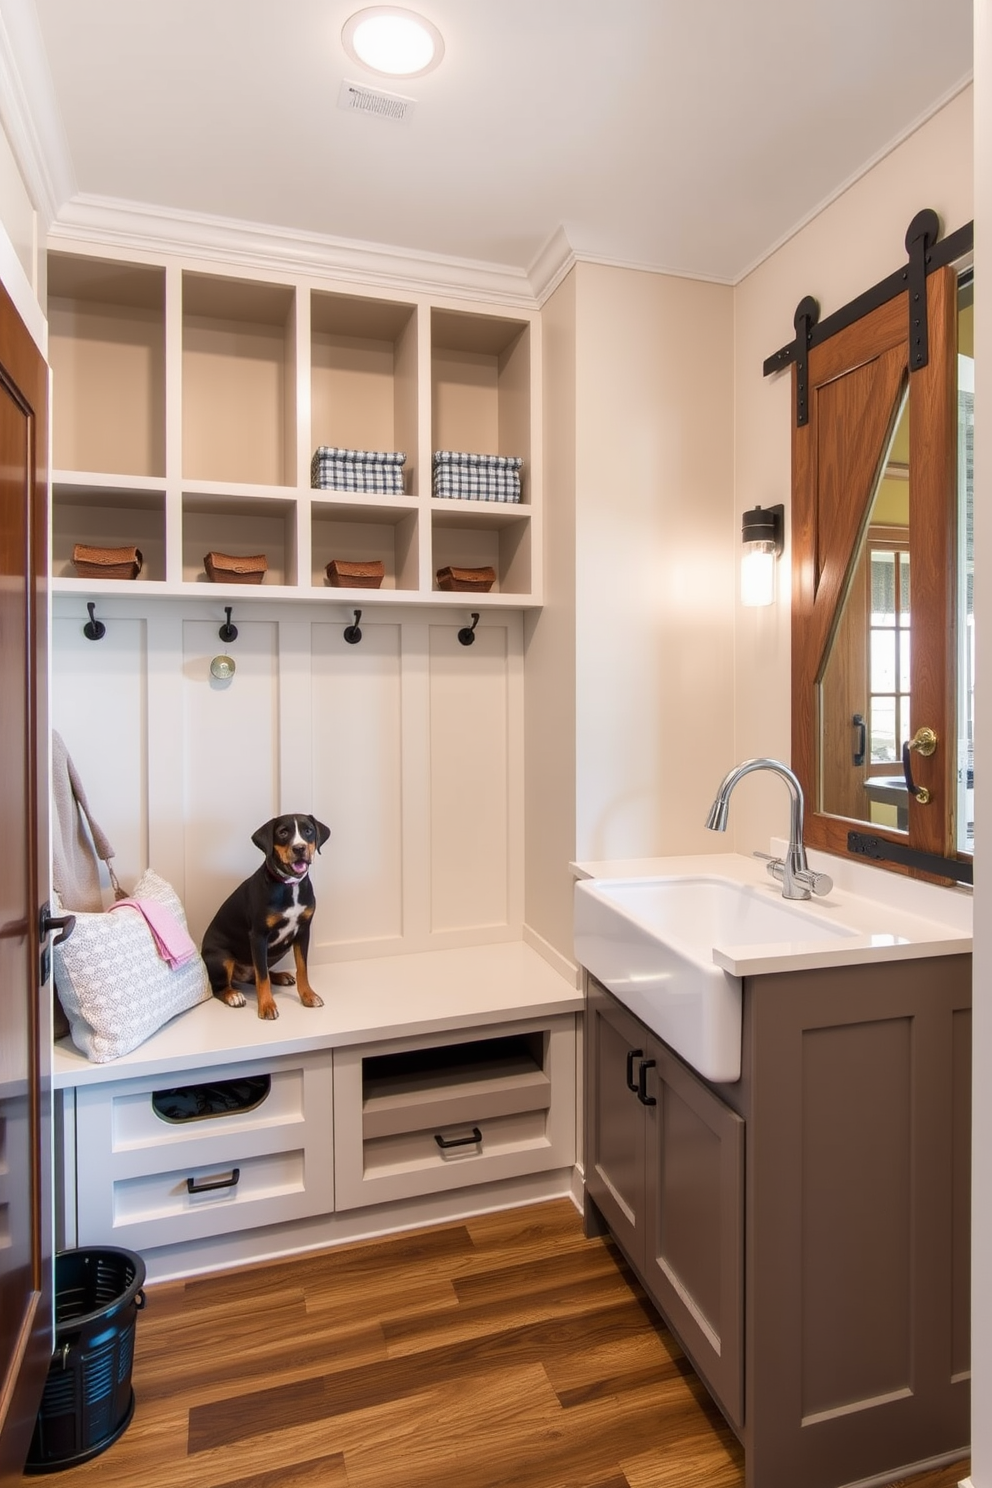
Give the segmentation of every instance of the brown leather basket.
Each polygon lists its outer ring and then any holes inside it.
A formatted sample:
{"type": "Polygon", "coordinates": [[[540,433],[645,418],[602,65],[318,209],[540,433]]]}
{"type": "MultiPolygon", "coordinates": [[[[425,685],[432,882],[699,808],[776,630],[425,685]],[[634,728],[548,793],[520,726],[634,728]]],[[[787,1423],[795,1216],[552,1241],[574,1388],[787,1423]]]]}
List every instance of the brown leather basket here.
{"type": "Polygon", "coordinates": [[[265,554],[249,556],[236,556],[211,551],[206,554],[203,561],[205,570],[211,581],[218,583],[261,584],[267,569],[267,560],[265,554]]]}
{"type": "Polygon", "coordinates": [[[89,578],[123,579],[132,580],[136,578],[143,564],[143,555],[137,547],[131,546],[111,548],[77,543],[73,546],[72,561],[78,576],[89,578]]]}
{"type": "Polygon", "coordinates": [[[332,559],[326,566],[326,575],[330,584],[335,587],[376,588],[381,587],[385,571],[384,563],[380,560],[350,561],[332,559]]]}
{"type": "Polygon", "coordinates": [[[470,568],[449,566],[437,570],[436,576],[439,589],[445,591],[488,592],[492,587],[496,577],[495,569],[491,567],[470,568]]]}

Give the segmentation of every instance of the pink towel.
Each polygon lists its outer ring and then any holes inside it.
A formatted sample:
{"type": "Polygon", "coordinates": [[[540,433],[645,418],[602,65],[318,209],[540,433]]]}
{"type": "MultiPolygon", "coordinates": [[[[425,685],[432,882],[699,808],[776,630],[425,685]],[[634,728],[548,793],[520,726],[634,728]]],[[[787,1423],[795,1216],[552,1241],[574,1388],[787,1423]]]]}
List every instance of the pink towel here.
{"type": "Polygon", "coordinates": [[[153,936],[158,954],[174,969],[185,964],[198,954],[197,948],[185,928],[167,907],[153,900],[124,898],[108,907],[108,914],[125,907],[137,910],[144,918],[153,936]]]}

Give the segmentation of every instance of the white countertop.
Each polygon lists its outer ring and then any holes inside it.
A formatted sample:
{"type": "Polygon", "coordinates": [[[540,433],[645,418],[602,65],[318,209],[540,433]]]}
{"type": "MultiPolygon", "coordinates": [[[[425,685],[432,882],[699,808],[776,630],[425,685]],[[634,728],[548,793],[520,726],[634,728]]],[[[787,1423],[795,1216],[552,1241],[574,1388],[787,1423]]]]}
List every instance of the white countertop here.
{"type": "Polygon", "coordinates": [[[280,1018],[270,1021],[258,1019],[252,994],[244,1008],[231,1009],[214,997],[174,1019],[131,1053],[104,1064],[91,1063],[67,1038],[54,1045],[52,1086],[61,1088],[175,1071],[189,1071],[219,1064],[506,1022],[578,1011],[583,1007],[582,993],[522,941],[310,966],[310,981],[325,1003],[321,1009],[304,1009],[294,988],[274,988],[280,1018]]]}
{"type": "MultiPolygon", "coordinates": [[[[801,902],[812,914],[849,928],[856,933],[840,938],[797,940],[742,946],[715,946],[712,961],[736,978],[767,973],[966,953],[972,950],[972,897],[970,889],[940,887],[812,850],[808,855],[811,868],[830,874],[836,884],[828,895],[801,902]]],[[[781,900],[781,887],[768,875],[763,860],[739,854],[729,853],[577,862],[571,865],[576,878],[609,880],[672,877],[714,876],[762,889],[781,900]]],[[[780,856],[786,844],[776,839],[769,850],[780,856]]]]}

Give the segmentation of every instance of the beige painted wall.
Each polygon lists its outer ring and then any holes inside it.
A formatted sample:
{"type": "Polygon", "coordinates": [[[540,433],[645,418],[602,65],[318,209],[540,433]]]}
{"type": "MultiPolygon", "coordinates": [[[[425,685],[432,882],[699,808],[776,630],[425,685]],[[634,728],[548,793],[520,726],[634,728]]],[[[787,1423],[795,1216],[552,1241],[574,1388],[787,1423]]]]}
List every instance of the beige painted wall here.
{"type": "Polygon", "coordinates": [[[733,756],[732,351],[732,291],[724,286],[581,263],[577,272],[576,653],[576,852],[580,858],[597,859],[715,850],[723,844],[703,827],[706,810],[733,756]]]}
{"type": "Polygon", "coordinates": [[[546,608],[528,623],[526,644],[527,780],[527,922],[530,932],[571,958],[571,887],[567,861],[718,850],[724,845],[703,826],[708,805],[733,756],[732,291],[725,286],[579,263],[544,308],[547,549],[546,608]]]}
{"type": "Polygon", "coordinates": [[[14,158],[12,150],[4,132],[0,128],[0,218],[15,254],[32,286],[37,289],[37,249],[36,214],[14,158]]]}
{"type": "Polygon", "coordinates": [[[528,936],[544,953],[570,962],[572,937],[570,861],[575,857],[575,520],[576,418],[575,378],[576,356],[576,275],[573,270],[544,307],[542,333],[543,344],[545,603],[541,611],[524,613],[525,754],[525,920],[528,936]]]}
{"type": "MultiPolygon", "coordinates": [[[[741,282],[735,292],[735,537],[741,512],[755,505],[785,502],[787,544],[789,532],[791,395],[789,373],[765,379],[761,373],[764,359],[792,339],[795,307],[806,294],[817,298],[822,319],[894,270],[905,259],[904,234],[917,210],[935,208],[947,232],[958,228],[973,217],[972,89],[968,87],[741,282]]],[[[790,753],[790,695],[789,564],[779,564],[779,602],[768,610],[737,610],[734,759],[766,754],[788,761],[790,753]]],[[[767,848],[769,835],[788,834],[788,797],[778,781],[753,775],[735,797],[729,825],[737,851],[767,848]]]]}

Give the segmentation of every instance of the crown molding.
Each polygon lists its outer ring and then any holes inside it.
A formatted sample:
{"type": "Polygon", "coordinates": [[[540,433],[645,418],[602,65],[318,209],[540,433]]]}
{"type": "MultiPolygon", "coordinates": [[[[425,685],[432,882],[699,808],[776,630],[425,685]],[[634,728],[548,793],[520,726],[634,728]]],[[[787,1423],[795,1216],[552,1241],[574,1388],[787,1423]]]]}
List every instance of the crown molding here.
{"type": "Polygon", "coordinates": [[[125,250],[159,253],[164,251],[275,273],[301,273],[416,293],[429,293],[470,300],[486,299],[518,308],[539,308],[527,272],[514,267],[403,250],[386,245],[345,239],[93,195],[76,194],[61,207],[48,232],[50,247],[66,240],[125,250]]]}
{"type": "Polygon", "coordinates": [[[42,221],[42,231],[46,231],[62,204],[75,193],[74,173],[34,7],[30,0],[0,0],[0,119],[29,196],[42,221]]]}
{"type": "Polygon", "coordinates": [[[559,226],[551,236],[530,265],[528,276],[539,304],[543,305],[554,292],[577,261],[564,226],[559,226]]]}

